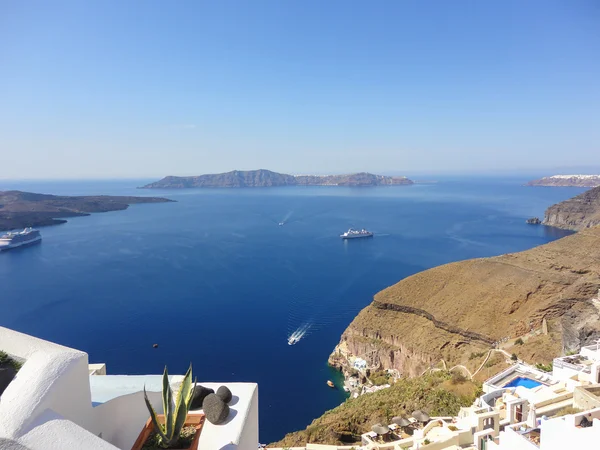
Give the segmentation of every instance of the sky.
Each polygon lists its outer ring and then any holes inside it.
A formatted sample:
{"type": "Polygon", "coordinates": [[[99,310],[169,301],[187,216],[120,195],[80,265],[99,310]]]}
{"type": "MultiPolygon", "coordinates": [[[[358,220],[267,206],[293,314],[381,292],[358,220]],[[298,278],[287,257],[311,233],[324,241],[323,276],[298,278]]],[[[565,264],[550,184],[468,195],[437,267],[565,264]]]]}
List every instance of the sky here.
{"type": "Polygon", "coordinates": [[[79,1],[0,1],[0,179],[157,177],[265,168],[286,173],[337,173],[368,171],[379,173],[534,171],[558,172],[562,167],[600,167],[600,2],[593,0],[504,0],[500,1],[432,0],[359,0],[79,1]]]}

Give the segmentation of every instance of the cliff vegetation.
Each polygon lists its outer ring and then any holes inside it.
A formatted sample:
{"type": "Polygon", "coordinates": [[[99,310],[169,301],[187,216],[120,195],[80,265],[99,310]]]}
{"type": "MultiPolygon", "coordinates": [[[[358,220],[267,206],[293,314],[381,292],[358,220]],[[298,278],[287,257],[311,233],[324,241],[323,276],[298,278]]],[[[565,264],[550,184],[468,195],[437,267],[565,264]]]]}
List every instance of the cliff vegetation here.
{"type": "Polygon", "coordinates": [[[361,434],[370,431],[372,425],[379,423],[389,424],[392,417],[400,415],[410,416],[413,410],[422,409],[432,416],[447,416],[457,414],[461,406],[470,406],[480,393],[480,389],[476,384],[460,378],[452,377],[450,373],[440,371],[418,378],[399,380],[389,388],[373,393],[350,399],[316,419],[304,430],[288,434],[279,442],[272,444],[268,447],[282,447],[305,446],[307,442],[325,444],[340,445],[359,442],[361,434]]]}

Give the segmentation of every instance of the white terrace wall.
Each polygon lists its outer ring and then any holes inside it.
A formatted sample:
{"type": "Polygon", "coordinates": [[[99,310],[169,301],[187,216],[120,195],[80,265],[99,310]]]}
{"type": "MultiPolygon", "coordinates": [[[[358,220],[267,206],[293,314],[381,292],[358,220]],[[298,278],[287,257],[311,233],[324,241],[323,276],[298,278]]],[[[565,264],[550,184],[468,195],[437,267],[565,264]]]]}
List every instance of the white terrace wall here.
{"type": "Polygon", "coordinates": [[[43,411],[50,410],[84,428],[89,428],[93,422],[92,418],[93,414],[88,376],[88,358],[86,353],[75,350],[35,338],[0,326],[0,349],[10,354],[26,361],[17,375],[2,394],[0,405],[0,437],[16,439],[25,434],[40,423],[43,411]]]}
{"type": "Polygon", "coordinates": [[[569,415],[541,422],[541,450],[582,449],[598,448],[598,442],[600,442],[600,409],[597,409],[573,415],[569,415]],[[588,416],[590,413],[593,422],[593,426],[588,428],[577,428],[576,425],[578,425],[584,416],[588,416]]]}

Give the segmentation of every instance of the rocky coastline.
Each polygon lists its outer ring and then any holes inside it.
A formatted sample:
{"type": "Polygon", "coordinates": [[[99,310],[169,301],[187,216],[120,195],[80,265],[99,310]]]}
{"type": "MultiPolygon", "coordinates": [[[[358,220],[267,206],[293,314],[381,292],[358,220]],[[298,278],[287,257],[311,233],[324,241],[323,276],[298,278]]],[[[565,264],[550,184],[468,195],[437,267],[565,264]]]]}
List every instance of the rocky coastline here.
{"type": "Polygon", "coordinates": [[[568,200],[561,202],[550,207],[546,210],[543,224],[546,225],[576,231],[600,225],[600,187],[596,187],[568,200]]]}
{"type": "Polygon", "coordinates": [[[60,196],[19,191],[0,191],[0,230],[10,230],[20,228],[54,225],[65,223],[65,218],[90,215],[92,213],[123,210],[128,208],[130,204],[149,203],[162,203],[174,201],[165,198],[157,197],[111,196],[60,196]]]}
{"type": "MultiPolygon", "coordinates": [[[[595,227],[524,252],[447,264],[413,275],[378,293],[371,304],[362,310],[346,330],[329,358],[329,364],[341,371],[347,379],[357,374],[356,361],[365,361],[369,372],[387,373],[395,377],[416,377],[433,368],[462,367],[466,373],[474,374],[490,350],[503,347],[518,337],[531,336],[531,344],[514,349],[507,347],[508,352],[519,351],[519,357],[532,363],[548,363],[556,355],[589,343],[600,336],[600,312],[592,301],[600,287],[600,227],[595,227]],[[543,323],[550,332],[542,333],[543,323]]],[[[368,384],[367,376],[359,382],[368,384]]]]}

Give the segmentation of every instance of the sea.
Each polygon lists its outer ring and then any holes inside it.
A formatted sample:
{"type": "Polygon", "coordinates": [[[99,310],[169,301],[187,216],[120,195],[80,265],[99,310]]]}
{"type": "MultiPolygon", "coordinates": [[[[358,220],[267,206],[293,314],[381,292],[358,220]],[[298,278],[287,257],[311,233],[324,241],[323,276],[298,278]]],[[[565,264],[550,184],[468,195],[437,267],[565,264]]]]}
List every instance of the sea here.
{"type": "Polygon", "coordinates": [[[131,205],[130,209],[68,219],[66,224],[41,228],[42,244],[0,254],[0,325],[88,352],[90,363],[106,363],[108,374],[160,374],[167,365],[170,373],[183,373],[191,362],[198,381],[255,382],[259,385],[260,442],[267,443],[281,439],[285,433],[305,428],[313,419],[346,400],[342,390],[327,387],[327,379],[340,383],[340,375],[327,366],[327,359],[354,316],[371,302],[374,294],[412,274],[442,264],[470,258],[491,256],[528,249],[565,236],[568,232],[543,226],[526,225],[526,217],[542,216],[547,207],[584,191],[576,188],[522,186],[528,178],[453,178],[413,185],[365,188],[341,187],[283,187],[277,188],[154,190],[136,189],[150,180],[62,181],[0,181],[0,190],[14,189],[65,195],[122,195],[163,196],[177,201],[172,203],[131,205]],[[374,238],[345,241],[338,236],[349,228],[365,228],[375,233],[374,238]],[[287,338],[298,329],[306,331],[296,345],[288,345],[287,338]]]}

